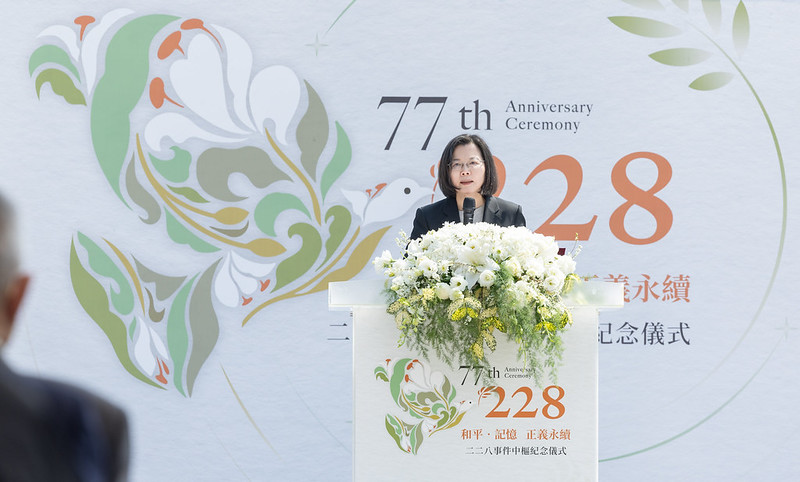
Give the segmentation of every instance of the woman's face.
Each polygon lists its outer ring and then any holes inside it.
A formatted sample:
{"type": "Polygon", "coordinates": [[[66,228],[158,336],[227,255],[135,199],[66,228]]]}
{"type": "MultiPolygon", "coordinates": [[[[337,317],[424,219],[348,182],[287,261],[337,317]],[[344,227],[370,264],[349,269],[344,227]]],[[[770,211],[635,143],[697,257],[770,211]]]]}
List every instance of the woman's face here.
{"type": "Polygon", "coordinates": [[[480,151],[475,144],[471,143],[470,144],[460,145],[454,149],[452,160],[449,167],[450,171],[450,180],[460,198],[469,197],[476,198],[480,196],[480,191],[484,183],[485,167],[480,151]]]}

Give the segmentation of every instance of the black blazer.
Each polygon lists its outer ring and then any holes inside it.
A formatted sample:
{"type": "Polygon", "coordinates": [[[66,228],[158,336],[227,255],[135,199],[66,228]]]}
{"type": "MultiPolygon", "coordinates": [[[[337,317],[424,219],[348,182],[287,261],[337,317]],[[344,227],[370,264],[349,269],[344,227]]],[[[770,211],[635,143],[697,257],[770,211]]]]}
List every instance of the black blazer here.
{"type": "Polygon", "coordinates": [[[128,429],[126,416],[119,408],[84,390],[63,383],[20,375],[14,372],[0,358],[0,481],[30,482],[47,481],[71,482],[76,481],[126,481],[129,460],[128,429]]]}
{"type": "MultiPolygon", "coordinates": [[[[457,203],[455,197],[449,197],[434,203],[417,209],[412,232],[410,238],[415,239],[420,237],[429,231],[441,228],[445,222],[460,222],[457,203]]],[[[484,215],[482,220],[475,220],[476,222],[481,221],[505,227],[512,226],[527,226],[520,205],[494,197],[486,197],[484,207],[484,215]]]]}

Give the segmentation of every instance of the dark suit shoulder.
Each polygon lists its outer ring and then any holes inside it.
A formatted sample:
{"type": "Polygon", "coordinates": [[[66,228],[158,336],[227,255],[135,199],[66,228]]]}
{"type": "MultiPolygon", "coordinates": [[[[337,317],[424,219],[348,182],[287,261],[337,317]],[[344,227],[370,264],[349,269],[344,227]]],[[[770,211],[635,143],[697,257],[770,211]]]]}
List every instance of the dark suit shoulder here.
{"type": "Polygon", "coordinates": [[[418,211],[429,217],[433,215],[437,215],[443,211],[449,202],[451,202],[450,198],[445,198],[427,205],[419,207],[418,211]]]}
{"type": "Polygon", "coordinates": [[[492,223],[497,225],[506,227],[511,226],[526,226],[526,221],[523,215],[521,206],[515,203],[495,197],[491,197],[486,200],[486,211],[484,215],[484,221],[492,223]]]}

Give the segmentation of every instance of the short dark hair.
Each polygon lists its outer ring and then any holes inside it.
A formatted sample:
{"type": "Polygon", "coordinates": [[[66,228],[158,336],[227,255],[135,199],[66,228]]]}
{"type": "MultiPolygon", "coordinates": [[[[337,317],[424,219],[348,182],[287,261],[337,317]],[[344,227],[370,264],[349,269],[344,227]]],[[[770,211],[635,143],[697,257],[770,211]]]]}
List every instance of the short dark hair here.
{"type": "Polygon", "coordinates": [[[480,194],[486,197],[490,197],[497,189],[498,185],[497,172],[492,154],[487,144],[480,136],[472,134],[461,134],[450,140],[444,149],[438,165],[438,184],[443,194],[447,197],[455,197],[456,193],[456,189],[453,185],[450,179],[451,164],[455,148],[462,145],[474,144],[478,148],[481,153],[485,167],[483,184],[480,190],[480,194]]]}

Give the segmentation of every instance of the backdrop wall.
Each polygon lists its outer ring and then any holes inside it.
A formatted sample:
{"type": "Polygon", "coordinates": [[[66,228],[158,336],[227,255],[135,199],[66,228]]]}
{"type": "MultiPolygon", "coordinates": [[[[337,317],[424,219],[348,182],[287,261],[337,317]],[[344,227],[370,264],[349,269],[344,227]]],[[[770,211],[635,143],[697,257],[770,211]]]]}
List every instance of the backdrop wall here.
{"type": "Polygon", "coordinates": [[[386,248],[398,253],[394,240],[402,228],[409,233],[415,209],[437,198],[433,168],[446,141],[462,131],[483,135],[503,167],[502,197],[521,203],[530,228],[554,235],[570,248],[579,233],[578,272],[628,286],[626,307],[601,316],[598,334],[600,357],[600,473],[602,479],[780,480],[799,473],[800,419],[793,408],[798,395],[797,304],[798,262],[791,188],[798,180],[798,98],[794,87],[800,6],[788,1],[611,0],[602,2],[444,2],[343,0],[336,2],[144,2],[30,2],[6,7],[2,124],[1,189],[19,208],[24,266],[35,278],[5,359],[21,370],[71,380],[124,405],[132,420],[133,480],[348,480],[351,475],[351,329],[349,316],[327,310],[327,281],[378,277],[368,262],[386,248]]]}

